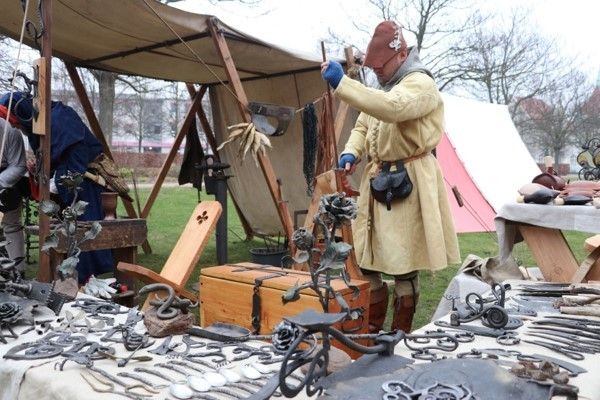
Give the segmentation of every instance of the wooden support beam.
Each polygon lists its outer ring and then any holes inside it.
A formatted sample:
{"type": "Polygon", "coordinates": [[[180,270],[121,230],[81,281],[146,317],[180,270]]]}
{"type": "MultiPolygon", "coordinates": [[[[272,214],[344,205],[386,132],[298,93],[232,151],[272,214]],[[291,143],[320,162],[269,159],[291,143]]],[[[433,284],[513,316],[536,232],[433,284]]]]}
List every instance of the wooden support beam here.
{"type": "MultiPolygon", "coordinates": [[[[50,199],[49,185],[50,173],[51,128],[51,96],[52,56],[52,0],[43,0],[41,3],[41,18],[43,23],[44,29],[42,33],[41,47],[41,55],[44,59],[47,79],[43,80],[44,87],[43,91],[46,95],[41,101],[40,105],[44,110],[47,116],[45,120],[45,135],[40,137],[40,148],[42,156],[41,175],[39,178],[39,185],[41,201],[50,199]]],[[[50,253],[42,251],[46,236],[49,234],[49,217],[40,211],[39,216],[39,228],[40,232],[39,241],[39,258],[38,281],[47,282],[53,280],[54,275],[49,254],[50,253]]]]}
{"type": "MultiPolygon", "coordinates": [[[[334,127],[335,137],[335,143],[338,144],[341,138],[343,128],[349,109],[349,105],[341,100],[335,117],[334,127]]],[[[346,58],[347,71],[350,71],[355,65],[353,53],[351,46],[344,49],[345,58],[346,58]]]]}
{"type": "MultiPolygon", "coordinates": [[[[65,66],[73,85],[81,105],[86,116],[91,129],[95,136],[100,142],[103,148],[103,152],[111,159],[114,160],[112,153],[103,133],[99,122],[96,116],[82,81],[76,67],[72,64],[65,62],[65,66]]],[[[132,203],[125,199],[121,198],[128,217],[133,218],[139,218],[132,203]]],[[[145,254],[151,254],[152,250],[147,238],[142,245],[145,254]]]]}
{"type": "Polygon", "coordinates": [[[198,109],[200,106],[202,98],[199,93],[193,100],[187,113],[183,123],[179,131],[176,136],[172,147],[160,170],[154,185],[141,213],[141,218],[147,218],[154,203],[169,169],[179,149],[183,139],[187,133],[198,109]]]}
{"type": "MultiPolygon", "coordinates": [[[[244,122],[251,122],[251,116],[248,109],[248,100],[224,36],[217,26],[218,23],[216,19],[212,18],[208,20],[208,26],[217,51],[221,59],[231,87],[238,101],[238,107],[244,122]]],[[[294,254],[295,250],[291,240],[293,233],[293,222],[289,211],[287,202],[282,200],[280,188],[280,182],[277,178],[275,172],[268,156],[259,151],[257,157],[271,196],[276,208],[290,247],[291,254],[294,254]]]]}
{"type": "MultiPolygon", "coordinates": [[[[209,122],[206,114],[201,104],[197,114],[208,141],[216,160],[220,161],[220,157],[216,147],[218,147],[215,135],[209,122]]],[[[237,201],[233,195],[231,198],[247,238],[253,238],[253,231],[249,223],[245,217],[237,201]]],[[[193,84],[185,84],[192,100],[196,94],[196,90],[193,84]]],[[[204,86],[201,90],[208,87],[209,86],[204,86]]]]}
{"type": "MultiPolygon", "coordinates": [[[[353,247],[345,263],[347,272],[352,279],[362,280],[364,278],[357,261],[354,246],[352,229],[351,225],[342,225],[340,228],[343,242],[347,243],[353,247]]],[[[345,175],[345,171],[336,168],[335,173],[336,187],[338,192],[342,190],[343,184],[343,180],[345,175]]]]}
{"type": "Polygon", "coordinates": [[[89,123],[91,130],[103,147],[103,151],[111,160],[113,157],[110,148],[102,131],[102,129],[96,117],[91,103],[88,96],[85,88],[78,72],[73,64],[68,63],[64,63],[81,105],[89,123]]]}

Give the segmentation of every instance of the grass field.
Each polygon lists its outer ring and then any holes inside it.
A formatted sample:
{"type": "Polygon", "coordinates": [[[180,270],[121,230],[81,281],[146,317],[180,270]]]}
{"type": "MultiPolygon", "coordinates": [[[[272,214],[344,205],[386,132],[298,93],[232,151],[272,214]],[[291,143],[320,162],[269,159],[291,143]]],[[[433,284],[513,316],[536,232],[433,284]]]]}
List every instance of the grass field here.
{"type": "MultiPolygon", "coordinates": [[[[140,252],[137,262],[159,272],[173,247],[198,200],[196,189],[185,187],[169,187],[161,190],[148,219],[148,238],[154,253],[147,255],[140,252]]],[[[428,322],[449,282],[460,266],[453,265],[442,271],[434,273],[422,273],[420,301],[415,321],[415,327],[420,327],[428,322]]],[[[264,247],[263,241],[258,239],[247,241],[233,206],[230,203],[229,212],[228,256],[231,263],[251,260],[249,249],[257,247],[264,247]]],[[[496,256],[498,252],[495,233],[459,234],[461,254],[463,259],[469,254],[485,257],[496,256]]],[[[214,234],[200,259],[199,264],[190,280],[190,284],[198,281],[198,277],[201,267],[217,265],[214,234]]],[[[566,236],[578,259],[582,260],[585,255],[582,244],[589,234],[567,231],[566,236]]],[[[531,255],[524,244],[518,244],[513,253],[518,263],[527,266],[534,265],[531,255]]],[[[140,196],[143,204],[150,190],[140,190],[140,196]]],[[[202,194],[202,200],[212,200],[213,196],[202,194]]],[[[121,207],[118,215],[126,215],[121,207]]]]}

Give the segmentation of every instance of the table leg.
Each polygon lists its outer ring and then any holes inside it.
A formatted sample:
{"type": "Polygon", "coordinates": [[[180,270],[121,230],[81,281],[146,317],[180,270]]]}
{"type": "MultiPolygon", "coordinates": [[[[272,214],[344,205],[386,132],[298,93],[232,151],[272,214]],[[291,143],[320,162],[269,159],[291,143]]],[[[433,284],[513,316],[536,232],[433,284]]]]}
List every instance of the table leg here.
{"type": "Polygon", "coordinates": [[[526,242],[546,281],[551,282],[570,282],[579,266],[564,236],[560,230],[528,225],[519,224],[518,228],[526,242]]]}
{"type": "Polygon", "coordinates": [[[119,262],[125,262],[133,264],[136,264],[137,246],[132,247],[116,248],[112,249],[114,262],[114,273],[115,277],[119,283],[127,285],[128,291],[124,293],[120,296],[114,299],[118,303],[128,307],[134,307],[135,280],[130,276],[116,269],[119,262]]]}

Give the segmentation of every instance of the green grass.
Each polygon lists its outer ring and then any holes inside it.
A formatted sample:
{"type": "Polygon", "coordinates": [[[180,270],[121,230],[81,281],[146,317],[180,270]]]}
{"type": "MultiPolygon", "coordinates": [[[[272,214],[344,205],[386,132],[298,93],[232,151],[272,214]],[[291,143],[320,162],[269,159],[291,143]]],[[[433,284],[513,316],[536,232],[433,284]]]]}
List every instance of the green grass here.
{"type": "MultiPolygon", "coordinates": [[[[140,250],[137,263],[159,272],[179,237],[198,200],[196,190],[188,187],[165,187],[161,191],[147,220],[148,228],[148,239],[153,251],[152,254],[145,254],[140,250]]],[[[447,269],[433,273],[425,272],[420,274],[421,288],[420,300],[415,318],[414,327],[419,327],[429,322],[446,287],[461,265],[451,265],[447,269]]],[[[230,200],[228,212],[228,261],[233,263],[251,260],[250,248],[264,247],[264,243],[261,239],[245,240],[245,235],[234,207],[230,200]]],[[[483,257],[491,257],[499,254],[495,233],[471,233],[458,235],[462,259],[471,254],[483,257]]],[[[188,286],[198,281],[200,268],[217,265],[215,239],[213,235],[203,253],[196,269],[188,282],[188,286]]],[[[585,257],[583,242],[590,234],[578,232],[566,232],[566,237],[579,262],[585,257]]],[[[531,255],[525,244],[521,243],[516,245],[513,254],[518,263],[525,266],[535,265],[531,255]]],[[[140,194],[142,206],[149,193],[148,189],[141,189],[140,194]]],[[[214,196],[202,194],[202,200],[213,200],[214,196]]],[[[121,205],[118,211],[118,215],[126,215],[121,205]]],[[[392,315],[388,315],[388,324],[392,315]]]]}

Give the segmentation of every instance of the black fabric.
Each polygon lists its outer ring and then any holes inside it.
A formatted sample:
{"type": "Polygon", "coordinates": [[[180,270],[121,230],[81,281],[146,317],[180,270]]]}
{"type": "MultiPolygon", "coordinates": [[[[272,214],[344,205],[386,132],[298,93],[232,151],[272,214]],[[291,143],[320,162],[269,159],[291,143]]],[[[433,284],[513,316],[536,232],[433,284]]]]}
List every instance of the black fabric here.
{"type": "Polygon", "coordinates": [[[312,196],[314,186],[317,146],[317,117],[313,103],[308,103],[303,109],[302,115],[303,137],[303,145],[304,149],[303,158],[303,171],[307,187],[307,195],[312,196]]]}
{"type": "Polygon", "coordinates": [[[181,167],[178,178],[179,186],[188,183],[192,183],[193,187],[200,189],[202,186],[202,174],[200,170],[196,168],[196,165],[200,165],[204,158],[204,153],[199,138],[195,118],[190,125],[188,132],[186,134],[186,143],[181,167]]]}
{"type": "Polygon", "coordinates": [[[382,169],[379,174],[372,178],[370,182],[371,194],[376,201],[386,204],[387,210],[391,210],[391,205],[392,201],[406,198],[411,192],[413,186],[407,171],[402,161],[397,161],[396,163],[397,171],[390,171],[391,163],[387,162],[383,163],[382,169]]]}
{"type": "Polygon", "coordinates": [[[12,211],[18,208],[22,201],[22,197],[29,197],[30,194],[28,178],[23,176],[13,187],[0,189],[0,212],[7,212],[12,211]]]}

